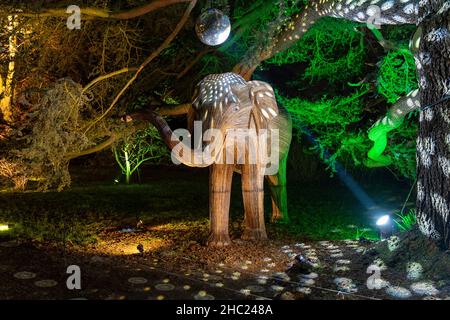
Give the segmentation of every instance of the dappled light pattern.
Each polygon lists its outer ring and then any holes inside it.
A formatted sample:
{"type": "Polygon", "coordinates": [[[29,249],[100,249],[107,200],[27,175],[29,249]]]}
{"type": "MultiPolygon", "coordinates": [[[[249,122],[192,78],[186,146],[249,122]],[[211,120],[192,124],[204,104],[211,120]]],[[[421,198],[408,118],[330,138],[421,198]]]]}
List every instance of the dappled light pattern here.
{"type": "MultiPolygon", "coordinates": [[[[130,256],[110,256],[104,251],[108,246],[97,248],[104,253],[105,260],[99,260],[94,264],[107,271],[107,275],[97,275],[101,279],[115,278],[113,292],[111,287],[102,287],[100,279],[100,287],[67,296],[68,299],[111,299],[115,300],[136,299],[152,299],[156,300],[179,299],[209,300],[234,298],[247,299],[303,299],[307,298],[368,299],[388,298],[399,299],[444,299],[450,295],[448,288],[438,289],[434,282],[424,279],[418,282],[410,276],[411,272],[417,272],[418,264],[412,262],[405,267],[402,279],[396,277],[378,257],[372,264],[382,270],[381,277],[369,282],[367,273],[356,262],[363,256],[355,250],[365,247],[354,240],[344,241],[322,241],[318,243],[295,243],[271,245],[267,256],[262,258],[250,257],[242,261],[220,259],[213,263],[204,264],[191,258],[182,258],[188,253],[182,253],[178,256],[165,255],[157,258],[154,252],[142,255],[137,254],[130,256]],[[302,254],[309,258],[316,259],[316,264],[312,264],[310,272],[295,268],[297,256],[302,254]],[[332,252],[342,252],[343,258],[334,258],[332,252]],[[263,273],[260,266],[265,266],[268,270],[263,273]],[[115,263],[111,264],[108,259],[114,259],[115,263]],[[367,287],[370,283],[371,289],[367,287]]],[[[32,291],[38,293],[42,290],[50,290],[48,294],[59,292],[62,284],[50,279],[44,279],[51,274],[44,275],[40,272],[21,271],[14,274],[10,268],[4,272],[24,285],[30,284],[35,287],[32,291]]],[[[6,253],[2,250],[13,250],[3,245],[0,250],[0,256],[6,253]]],[[[83,258],[70,255],[70,260],[83,258]]],[[[22,250],[20,244],[14,250],[22,250]]]]}
{"type": "Polygon", "coordinates": [[[186,0],[154,0],[139,8],[129,1],[99,0],[96,7],[83,7],[83,29],[69,33],[59,19],[67,13],[46,0],[45,9],[19,2],[16,8],[1,4],[0,51],[6,78],[0,75],[0,197],[0,299],[149,300],[299,300],[322,299],[345,300],[450,300],[450,109],[450,0],[292,0],[219,1],[229,18],[212,7],[212,1],[186,0]],[[144,162],[164,158],[163,142],[171,152],[171,164],[142,168],[144,162]],[[82,271],[82,288],[70,288],[70,269],[82,271]],[[170,126],[184,122],[172,116],[187,117],[187,129],[171,130],[170,126]],[[267,203],[272,207],[271,223],[265,224],[267,203]],[[271,194],[264,194],[266,177],[271,194]],[[285,187],[288,180],[294,182],[290,191],[285,187]],[[164,8],[164,13],[153,15],[155,10],[164,8]],[[287,192],[291,193],[288,214],[287,192]],[[291,144],[292,131],[297,140],[291,144]],[[129,178],[138,172],[135,182],[129,178]]]}

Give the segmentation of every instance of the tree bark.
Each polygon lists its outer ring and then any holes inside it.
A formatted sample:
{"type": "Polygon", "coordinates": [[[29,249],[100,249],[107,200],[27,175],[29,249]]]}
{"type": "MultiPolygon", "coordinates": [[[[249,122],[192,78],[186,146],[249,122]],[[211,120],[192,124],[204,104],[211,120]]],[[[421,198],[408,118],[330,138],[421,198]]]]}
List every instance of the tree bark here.
{"type": "MultiPolygon", "coordinates": [[[[448,100],[425,110],[421,111],[419,134],[417,141],[417,217],[420,230],[427,236],[436,241],[445,248],[450,248],[450,104],[448,100]]],[[[421,101],[422,106],[430,105],[442,99],[446,94],[450,94],[450,35],[449,31],[450,21],[450,2],[442,1],[421,1],[419,16],[422,23],[423,32],[419,52],[416,61],[420,79],[421,101]]]]}
{"type": "Polygon", "coordinates": [[[8,46],[9,60],[5,82],[0,81],[0,90],[4,95],[0,101],[0,111],[2,114],[4,122],[5,121],[8,123],[13,123],[13,117],[12,106],[14,95],[14,86],[15,64],[17,48],[17,43],[16,30],[18,26],[17,16],[8,16],[8,22],[7,31],[9,34],[9,40],[8,46]]]}

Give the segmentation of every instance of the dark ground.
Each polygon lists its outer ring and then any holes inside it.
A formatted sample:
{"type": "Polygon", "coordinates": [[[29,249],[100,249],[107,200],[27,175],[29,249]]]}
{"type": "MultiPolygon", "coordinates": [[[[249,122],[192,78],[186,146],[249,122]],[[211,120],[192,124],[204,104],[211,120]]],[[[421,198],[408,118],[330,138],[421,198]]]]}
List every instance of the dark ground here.
{"type": "MultiPolygon", "coordinates": [[[[366,209],[357,202],[350,191],[336,179],[323,179],[306,183],[291,181],[289,188],[289,208],[292,222],[289,226],[268,224],[269,241],[264,243],[243,242],[239,239],[243,214],[238,175],[234,180],[231,232],[233,243],[230,247],[219,249],[204,246],[208,231],[208,170],[193,170],[176,168],[145,168],[142,183],[128,186],[114,183],[114,175],[107,169],[94,172],[79,168],[73,171],[74,183],[70,190],[59,193],[16,193],[0,192],[2,218],[14,217],[16,223],[13,228],[16,234],[3,234],[0,239],[0,299],[234,299],[354,299],[391,298],[402,293],[411,299],[444,298],[450,296],[449,281],[440,279],[407,279],[406,265],[403,272],[382,269],[381,278],[389,281],[390,286],[379,289],[367,289],[367,267],[378,257],[367,254],[361,258],[366,249],[374,244],[355,241],[360,236],[376,239],[377,233],[373,225],[373,218],[365,214],[366,209]],[[82,278],[82,290],[68,290],[66,286],[66,270],[69,265],[80,265],[82,278]],[[299,253],[309,258],[316,266],[308,271],[288,270],[299,253]],[[134,230],[139,220],[143,220],[143,226],[134,230]],[[125,228],[131,228],[136,232],[123,232],[125,228]],[[143,254],[136,248],[142,244],[143,254]],[[24,235],[35,240],[24,240],[24,235]],[[18,232],[23,237],[16,239],[18,232]]],[[[355,177],[380,207],[394,210],[402,206],[410,186],[376,174],[368,177],[355,177]]],[[[268,196],[265,208],[270,208],[268,196]]]]}

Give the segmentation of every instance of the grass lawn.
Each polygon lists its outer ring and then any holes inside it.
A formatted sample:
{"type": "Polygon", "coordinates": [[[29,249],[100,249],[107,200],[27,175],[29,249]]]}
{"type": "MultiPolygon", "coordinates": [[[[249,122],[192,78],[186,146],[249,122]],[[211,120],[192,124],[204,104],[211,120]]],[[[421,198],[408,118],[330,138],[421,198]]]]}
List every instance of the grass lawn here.
{"type": "MultiPolygon", "coordinates": [[[[95,241],[99,232],[107,228],[119,228],[132,227],[141,219],[147,225],[172,224],[175,229],[177,225],[186,225],[199,231],[193,234],[202,242],[206,238],[208,223],[208,170],[179,168],[150,167],[141,179],[142,183],[128,185],[115,183],[113,175],[108,172],[98,181],[90,181],[88,171],[75,176],[72,188],[62,192],[23,192],[0,192],[0,222],[13,224],[13,232],[5,233],[1,236],[19,236],[38,240],[65,241],[78,243],[95,241]]],[[[367,210],[360,205],[349,190],[337,179],[322,179],[323,181],[304,183],[288,180],[289,213],[292,222],[288,225],[276,224],[268,224],[269,237],[275,239],[292,238],[296,239],[321,240],[357,239],[361,236],[368,238],[376,238],[377,234],[371,218],[363,213],[367,210]]],[[[383,183],[384,185],[370,184],[369,194],[379,195],[378,203],[392,201],[397,208],[401,206],[408,191],[407,187],[383,183]]],[[[234,177],[231,210],[231,233],[238,238],[243,216],[243,209],[240,185],[240,177],[237,173],[234,177]]],[[[270,214],[270,199],[267,191],[265,202],[267,221],[270,214]]]]}

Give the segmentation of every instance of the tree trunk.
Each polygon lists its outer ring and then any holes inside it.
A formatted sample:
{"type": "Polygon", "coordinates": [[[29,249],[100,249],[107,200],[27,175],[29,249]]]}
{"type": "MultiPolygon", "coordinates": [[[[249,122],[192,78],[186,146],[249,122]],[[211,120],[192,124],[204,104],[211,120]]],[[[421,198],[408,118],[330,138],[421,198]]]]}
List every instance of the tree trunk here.
{"type": "Polygon", "coordinates": [[[126,173],[125,171],[126,179],[126,184],[128,184],[130,183],[131,169],[129,156],[128,151],[124,151],[125,159],[125,165],[126,173]]]}
{"type": "Polygon", "coordinates": [[[2,93],[3,91],[3,96],[0,102],[0,110],[2,114],[3,118],[7,123],[11,123],[13,120],[12,106],[14,90],[15,59],[17,48],[17,38],[15,34],[18,26],[17,17],[15,16],[8,16],[8,23],[7,30],[9,34],[9,45],[8,43],[9,60],[5,82],[4,84],[0,83],[2,93]]]}
{"type": "MultiPolygon", "coordinates": [[[[419,135],[417,141],[417,217],[420,230],[427,236],[436,241],[445,248],[450,248],[450,104],[448,100],[425,110],[421,111],[419,135]]],[[[422,24],[423,32],[419,53],[416,59],[416,63],[420,77],[421,105],[426,106],[441,100],[446,94],[450,94],[450,6],[448,1],[420,1],[419,19],[423,20],[422,24]]]]}

